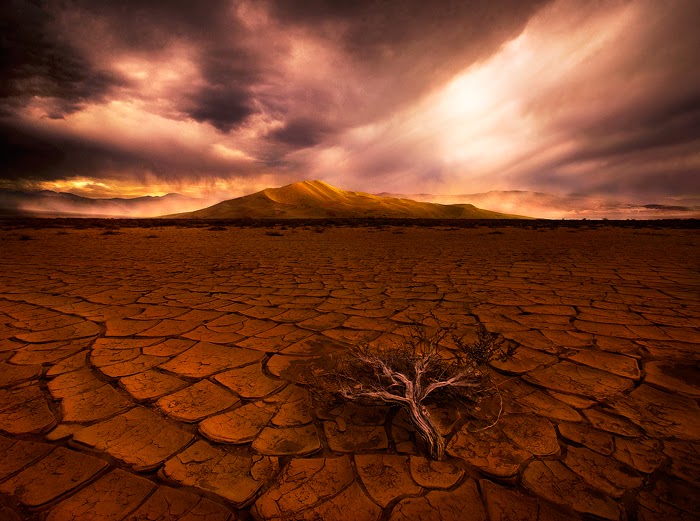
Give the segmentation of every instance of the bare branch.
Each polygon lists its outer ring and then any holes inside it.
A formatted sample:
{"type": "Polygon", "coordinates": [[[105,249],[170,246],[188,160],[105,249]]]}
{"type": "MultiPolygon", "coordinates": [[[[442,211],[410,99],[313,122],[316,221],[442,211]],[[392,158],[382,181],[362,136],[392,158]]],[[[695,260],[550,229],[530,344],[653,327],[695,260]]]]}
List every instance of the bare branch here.
{"type": "Polygon", "coordinates": [[[479,379],[462,374],[458,374],[446,380],[433,382],[427,387],[421,397],[421,401],[426,398],[434,391],[441,388],[448,387],[473,388],[482,388],[483,384],[480,378],[479,379]]]}
{"type": "Polygon", "coordinates": [[[365,398],[374,399],[378,399],[385,402],[393,402],[401,404],[406,404],[411,403],[409,399],[402,396],[396,395],[385,391],[375,390],[368,390],[366,391],[354,392],[346,398],[353,399],[365,398]]]}
{"type": "MultiPolygon", "coordinates": [[[[421,322],[415,321],[405,336],[403,346],[394,344],[393,348],[377,349],[364,342],[350,349],[348,355],[337,359],[335,370],[318,379],[328,392],[352,400],[362,400],[401,405],[408,413],[412,421],[430,448],[431,456],[440,460],[444,455],[446,441],[440,434],[424,402],[427,398],[468,400],[475,403],[487,390],[488,362],[496,358],[506,358],[514,353],[515,345],[507,342],[500,336],[490,332],[479,322],[476,328],[476,341],[468,343],[465,334],[459,334],[455,325],[443,326],[432,312],[421,322]],[[429,318],[438,326],[425,326],[429,318]]],[[[500,392],[495,385],[501,404],[497,422],[502,412],[503,406],[500,392]]]]}
{"type": "Polygon", "coordinates": [[[495,383],[493,387],[496,391],[499,399],[499,410],[496,419],[490,424],[482,428],[474,430],[468,432],[480,432],[491,428],[497,424],[501,417],[503,410],[503,402],[502,395],[498,386],[495,383]]]}

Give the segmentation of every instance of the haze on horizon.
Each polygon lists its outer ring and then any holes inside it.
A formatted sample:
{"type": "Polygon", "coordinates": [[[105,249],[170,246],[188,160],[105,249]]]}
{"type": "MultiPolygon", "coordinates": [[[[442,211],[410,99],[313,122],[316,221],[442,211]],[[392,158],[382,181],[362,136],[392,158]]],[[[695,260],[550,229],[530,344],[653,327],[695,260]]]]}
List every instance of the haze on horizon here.
{"type": "Polygon", "coordinates": [[[375,193],[452,195],[500,190],[523,190],[596,197],[640,203],[667,202],[700,195],[700,3],[695,0],[612,0],[582,3],[574,0],[375,1],[215,0],[197,3],[171,0],[100,2],[87,0],[45,1],[8,0],[2,4],[0,115],[0,188],[60,190],[90,197],[158,195],[173,192],[216,201],[304,179],[320,179],[344,189],[375,193]]]}

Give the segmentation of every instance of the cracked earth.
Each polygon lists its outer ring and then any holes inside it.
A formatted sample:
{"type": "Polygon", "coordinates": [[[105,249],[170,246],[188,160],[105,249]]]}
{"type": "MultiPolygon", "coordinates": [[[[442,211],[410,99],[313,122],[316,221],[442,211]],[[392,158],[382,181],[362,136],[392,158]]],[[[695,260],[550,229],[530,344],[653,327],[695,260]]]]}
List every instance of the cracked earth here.
{"type": "Polygon", "coordinates": [[[696,229],[550,228],[341,228],[289,228],[272,237],[262,229],[130,228],[107,234],[98,229],[0,229],[0,520],[282,520],[289,519],[418,520],[691,520],[700,518],[700,377],[700,280],[696,229]],[[521,346],[513,359],[492,364],[503,399],[503,417],[492,429],[475,429],[480,411],[433,410],[448,441],[446,461],[432,462],[404,413],[394,408],[322,403],[308,388],[308,375],[326,358],[363,339],[382,345],[400,337],[412,317],[432,312],[442,320],[468,328],[478,321],[521,346]]]}

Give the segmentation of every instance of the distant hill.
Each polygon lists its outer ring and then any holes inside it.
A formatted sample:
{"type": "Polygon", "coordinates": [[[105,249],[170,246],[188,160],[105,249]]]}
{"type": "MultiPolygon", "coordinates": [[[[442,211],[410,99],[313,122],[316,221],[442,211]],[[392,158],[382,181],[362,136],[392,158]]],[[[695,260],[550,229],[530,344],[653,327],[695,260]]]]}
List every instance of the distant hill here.
{"type": "Polygon", "coordinates": [[[513,190],[503,191],[494,190],[480,193],[451,195],[379,193],[380,196],[408,198],[419,201],[452,204],[470,203],[504,213],[517,212],[542,218],[555,219],[603,219],[643,219],[700,218],[700,197],[691,195],[681,198],[665,197],[651,204],[618,201],[610,196],[578,194],[566,195],[557,195],[541,192],[513,190]]]}
{"type": "Polygon", "coordinates": [[[49,217],[154,217],[166,213],[201,207],[203,203],[199,199],[194,199],[178,194],[169,194],[162,196],[147,196],[132,198],[117,198],[95,199],[84,197],[69,193],[51,191],[47,190],[34,192],[6,190],[0,190],[0,216],[49,217]]]}
{"type": "Polygon", "coordinates": [[[229,219],[252,218],[260,219],[369,218],[475,219],[502,219],[527,218],[522,216],[495,212],[481,209],[469,204],[458,204],[448,205],[390,197],[384,197],[361,192],[347,191],[332,186],[322,181],[315,180],[298,182],[278,188],[269,188],[253,194],[221,202],[210,207],[195,211],[164,216],[172,218],[217,219],[229,219]]]}

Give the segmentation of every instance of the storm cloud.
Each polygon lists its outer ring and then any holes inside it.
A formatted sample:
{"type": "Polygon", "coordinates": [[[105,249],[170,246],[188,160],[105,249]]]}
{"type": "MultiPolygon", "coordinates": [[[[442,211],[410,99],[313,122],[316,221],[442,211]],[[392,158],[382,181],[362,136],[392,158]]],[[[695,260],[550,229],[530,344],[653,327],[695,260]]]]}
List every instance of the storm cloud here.
{"type": "Polygon", "coordinates": [[[458,194],[497,189],[599,194],[643,200],[697,194],[700,165],[700,68],[698,64],[700,4],[693,0],[614,0],[583,4],[572,0],[372,1],[290,0],[142,1],[100,2],[87,0],[41,1],[8,0],[0,8],[0,154],[0,184],[7,187],[54,186],[69,190],[95,181],[109,195],[158,193],[190,187],[239,195],[248,190],[316,177],[345,188],[373,192],[458,194]]]}

